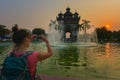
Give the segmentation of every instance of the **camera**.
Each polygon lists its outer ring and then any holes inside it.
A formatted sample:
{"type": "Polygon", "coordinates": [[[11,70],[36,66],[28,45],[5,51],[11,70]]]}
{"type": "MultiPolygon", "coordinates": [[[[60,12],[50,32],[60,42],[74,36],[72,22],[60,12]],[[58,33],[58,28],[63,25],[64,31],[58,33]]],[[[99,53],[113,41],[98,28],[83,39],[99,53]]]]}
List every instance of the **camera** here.
{"type": "Polygon", "coordinates": [[[33,36],[32,34],[32,41],[37,40],[41,40],[41,35],[38,35],[34,34],[33,36]]]}
{"type": "Polygon", "coordinates": [[[41,35],[39,35],[38,34],[37,39],[41,39],[41,35]]]}

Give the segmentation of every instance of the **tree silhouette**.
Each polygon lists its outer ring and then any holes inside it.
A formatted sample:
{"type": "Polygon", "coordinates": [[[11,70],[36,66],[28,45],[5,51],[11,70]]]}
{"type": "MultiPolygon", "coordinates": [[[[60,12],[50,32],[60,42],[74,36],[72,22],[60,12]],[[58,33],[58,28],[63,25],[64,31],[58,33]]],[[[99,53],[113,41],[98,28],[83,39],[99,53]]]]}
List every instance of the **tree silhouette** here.
{"type": "Polygon", "coordinates": [[[4,25],[0,25],[0,36],[2,41],[2,37],[3,38],[7,35],[11,33],[11,31],[4,25]]]}
{"type": "Polygon", "coordinates": [[[56,20],[52,21],[54,20],[49,20],[52,22],[49,24],[50,30],[53,29],[58,30],[58,25],[56,20]]]}
{"type": "Polygon", "coordinates": [[[0,25],[0,36],[6,35],[5,34],[5,30],[6,26],[4,25],[0,25]]]}
{"type": "Polygon", "coordinates": [[[91,28],[90,27],[89,23],[91,22],[87,20],[81,20],[83,21],[82,25],[81,23],[79,29],[84,31],[84,39],[86,43],[87,33],[87,29],[91,28]]]}
{"type": "Polygon", "coordinates": [[[45,35],[46,34],[44,29],[39,28],[35,28],[31,31],[33,32],[31,33],[36,35],[36,39],[39,40],[40,39],[40,35],[45,35]]]}
{"type": "Polygon", "coordinates": [[[85,33],[86,34],[87,29],[91,28],[90,27],[89,23],[91,22],[87,20],[82,20],[83,22],[84,23],[80,24],[80,29],[82,29],[85,33]]]}
{"type": "Polygon", "coordinates": [[[17,24],[13,24],[15,25],[12,27],[12,32],[15,32],[19,30],[19,28],[17,24]]]}
{"type": "Polygon", "coordinates": [[[32,34],[41,35],[45,35],[45,30],[40,28],[36,28],[32,30],[32,34]]]}

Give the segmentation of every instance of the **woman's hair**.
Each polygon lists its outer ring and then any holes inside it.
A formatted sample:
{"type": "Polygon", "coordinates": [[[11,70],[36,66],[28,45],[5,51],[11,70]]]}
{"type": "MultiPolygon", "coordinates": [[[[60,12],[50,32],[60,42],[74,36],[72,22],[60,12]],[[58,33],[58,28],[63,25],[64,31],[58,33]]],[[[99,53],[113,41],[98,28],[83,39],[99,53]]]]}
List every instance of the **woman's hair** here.
{"type": "Polygon", "coordinates": [[[20,30],[13,32],[13,36],[12,39],[15,44],[18,45],[22,44],[25,38],[27,37],[31,38],[32,35],[30,31],[26,29],[20,29],[20,30]]]}

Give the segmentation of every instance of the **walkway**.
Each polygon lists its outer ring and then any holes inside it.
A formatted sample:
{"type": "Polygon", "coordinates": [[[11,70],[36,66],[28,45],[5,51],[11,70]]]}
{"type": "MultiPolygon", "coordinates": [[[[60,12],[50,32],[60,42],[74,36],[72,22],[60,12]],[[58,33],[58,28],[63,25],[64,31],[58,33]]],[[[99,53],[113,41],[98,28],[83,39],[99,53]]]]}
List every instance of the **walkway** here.
{"type": "MultiPolygon", "coordinates": [[[[70,77],[66,77],[56,76],[51,76],[42,74],[41,76],[40,74],[41,80],[82,80],[84,79],[70,77]]],[[[84,80],[86,80],[85,78],[84,80]]]]}

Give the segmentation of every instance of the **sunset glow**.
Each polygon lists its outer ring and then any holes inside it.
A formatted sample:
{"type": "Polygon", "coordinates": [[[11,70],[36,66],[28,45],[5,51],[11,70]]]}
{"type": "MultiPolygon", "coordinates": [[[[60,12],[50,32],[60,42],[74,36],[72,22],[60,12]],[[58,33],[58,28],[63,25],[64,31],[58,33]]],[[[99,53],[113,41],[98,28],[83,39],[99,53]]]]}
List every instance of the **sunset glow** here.
{"type": "Polygon", "coordinates": [[[106,24],[108,25],[104,26],[108,29],[110,28],[110,25],[106,24]]]}
{"type": "Polygon", "coordinates": [[[119,18],[120,12],[120,8],[117,7],[120,7],[119,2],[120,4],[120,0],[52,0],[54,1],[48,0],[0,0],[0,22],[1,22],[0,24],[5,24],[3,25],[9,26],[10,29],[12,25],[17,24],[22,27],[23,27],[27,28],[32,29],[36,27],[40,27],[46,30],[48,30],[48,26],[50,22],[51,18],[53,20],[55,20],[59,12],[65,12],[65,10],[68,6],[71,8],[71,12],[73,12],[73,14],[76,10],[78,12],[81,18],[82,21],[82,19],[86,19],[90,21],[91,21],[91,25],[97,26],[98,27],[103,26],[107,26],[103,24],[109,20],[110,25],[110,27],[108,23],[107,28],[109,28],[111,30],[116,30],[120,29],[119,27],[120,23],[120,16],[119,18]]]}

